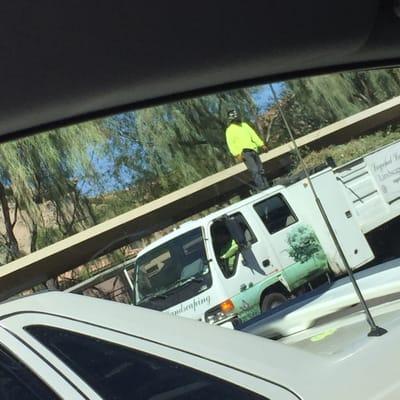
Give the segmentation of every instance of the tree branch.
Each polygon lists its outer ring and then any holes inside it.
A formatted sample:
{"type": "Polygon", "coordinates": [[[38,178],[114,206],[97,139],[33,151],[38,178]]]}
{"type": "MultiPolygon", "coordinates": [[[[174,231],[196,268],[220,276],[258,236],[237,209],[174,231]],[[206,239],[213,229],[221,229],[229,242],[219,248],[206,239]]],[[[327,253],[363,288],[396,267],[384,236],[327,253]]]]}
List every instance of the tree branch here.
{"type": "Polygon", "coordinates": [[[14,213],[13,217],[12,228],[14,228],[17,221],[17,216],[19,205],[18,201],[16,200],[15,199],[15,204],[14,213]]]}
{"type": "Polygon", "coordinates": [[[270,123],[268,124],[267,133],[265,140],[265,141],[267,144],[269,140],[272,132],[272,128],[274,123],[278,116],[278,114],[274,114],[276,115],[272,116],[270,123]]]}

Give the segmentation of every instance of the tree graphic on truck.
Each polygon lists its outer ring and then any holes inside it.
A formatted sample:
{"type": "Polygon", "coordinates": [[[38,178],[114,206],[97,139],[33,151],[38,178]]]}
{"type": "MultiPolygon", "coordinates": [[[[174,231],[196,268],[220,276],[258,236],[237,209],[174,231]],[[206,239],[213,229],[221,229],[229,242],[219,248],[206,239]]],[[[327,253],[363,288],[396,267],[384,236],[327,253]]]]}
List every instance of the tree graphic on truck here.
{"type": "Polygon", "coordinates": [[[297,262],[302,263],[306,262],[317,253],[322,250],[321,246],[315,233],[309,226],[305,225],[301,225],[296,228],[290,231],[288,235],[287,241],[289,246],[288,252],[290,256],[297,262]]]}

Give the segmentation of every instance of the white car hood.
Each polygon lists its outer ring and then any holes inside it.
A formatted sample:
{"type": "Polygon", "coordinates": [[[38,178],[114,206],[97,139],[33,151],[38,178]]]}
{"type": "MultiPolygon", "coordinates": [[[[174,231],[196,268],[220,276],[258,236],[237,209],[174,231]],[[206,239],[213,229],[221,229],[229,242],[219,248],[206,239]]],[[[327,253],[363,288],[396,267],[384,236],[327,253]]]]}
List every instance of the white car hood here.
{"type": "MultiPolygon", "coordinates": [[[[306,296],[296,299],[292,304],[271,313],[261,316],[251,323],[244,326],[242,330],[259,336],[271,338],[282,338],[306,330],[330,318],[335,318],[346,313],[358,311],[355,306],[359,305],[359,300],[347,276],[331,284],[328,290],[322,290],[311,292],[306,296]]],[[[355,274],[360,288],[369,305],[377,304],[400,298],[400,259],[396,259],[359,272],[355,274]]]]}

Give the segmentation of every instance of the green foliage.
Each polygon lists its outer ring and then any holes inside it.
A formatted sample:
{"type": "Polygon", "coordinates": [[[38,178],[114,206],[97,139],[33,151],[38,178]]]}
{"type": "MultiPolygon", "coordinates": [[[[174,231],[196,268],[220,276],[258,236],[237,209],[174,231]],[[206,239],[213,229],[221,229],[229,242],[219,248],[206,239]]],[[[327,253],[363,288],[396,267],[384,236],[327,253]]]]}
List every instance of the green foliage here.
{"type": "Polygon", "coordinates": [[[87,152],[89,146],[95,146],[101,136],[95,123],[87,123],[59,129],[11,142],[4,143],[0,147],[0,175],[2,181],[9,185],[18,204],[31,215],[35,215],[38,211],[37,207],[38,199],[58,199],[71,189],[73,179],[78,170],[84,172],[84,178],[94,177],[95,172],[87,152]]]}
{"type": "MultiPolygon", "coordinates": [[[[355,139],[354,139],[347,143],[339,145],[331,145],[319,151],[308,151],[304,156],[304,160],[308,168],[310,168],[323,164],[328,156],[332,157],[335,161],[337,165],[342,165],[352,160],[362,156],[381,147],[394,142],[400,140],[400,131],[392,132],[379,131],[374,134],[365,136],[355,139]]],[[[300,172],[301,168],[302,167],[298,166],[291,172],[294,173],[300,172]]]]}
{"type": "Polygon", "coordinates": [[[87,226],[86,220],[88,215],[93,219],[89,204],[76,187],[75,178],[79,177],[80,181],[86,180],[95,181],[97,172],[94,167],[88,152],[102,142],[104,135],[96,121],[59,129],[14,141],[5,143],[0,146],[0,199],[2,207],[3,218],[6,226],[6,245],[10,250],[8,260],[18,258],[21,254],[13,231],[16,220],[11,217],[11,208],[22,211],[32,230],[32,240],[37,242],[31,246],[34,251],[42,242],[48,244],[58,240],[59,236],[50,237],[42,232],[37,244],[38,230],[44,228],[43,216],[39,205],[46,201],[50,201],[55,207],[59,229],[63,231],[63,237],[87,226]]]}
{"type": "Polygon", "coordinates": [[[62,232],[56,227],[39,227],[36,241],[37,243],[36,244],[38,249],[45,247],[62,239],[63,237],[62,232]]]}
{"type": "MultiPolygon", "coordinates": [[[[301,136],[380,103],[400,94],[400,69],[382,69],[381,70],[355,71],[297,79],[286,82],[285,87],[280,99],[280,103],[288,122],[296,136],[301,136]]],[[[273,103],[270,109],[261,119],[264,129],[270,131],[268,145],[272,148],[285,143],[289,141],[289,137],[277,108],[273,103]]]]}
{"type": "Polygon", "coordinates": [[[110,218],[114,216],[122,214],[138,206],[139,205],[135,202],[134,195],[129,191],[118,191],[106,195],[102,195],[92,199],[90,199],[94,212],[99,223],[105,221],[110,218]]]}
{"type": "Polygon", "coordinates": [[[399,94],[400,90],[399,71],[396,69],[383,69],[381,70],[359,71],[326,75],[289,81],[287,84],[288,89],[296,97],[297,106],[303,109],[302,115],[307,115],[308,119],[311,117],[312,122],[310,128],[317,129],[389,99],[399,94]]]}
{"type": "Polygon", "coordinates": [[[109,145],[108,154],[113,157],[114,169],[110,174],[126,189],[115,192],[112,196],[104,196],[105,201],[93,205],[99,220],[107,219],[183,187],[232,165],[234,161],[227,149],[225,138],[225,131],[227,124],[227,112],[233,108],[239,110],[245,121],[256,121],[256,107],[248,90],[243,89],[166,104],[129,113],[106,120],[103,126],[108,131],[109,145]],[[126,183],[126,175],[130,175],[130,181],[126,183]]]}

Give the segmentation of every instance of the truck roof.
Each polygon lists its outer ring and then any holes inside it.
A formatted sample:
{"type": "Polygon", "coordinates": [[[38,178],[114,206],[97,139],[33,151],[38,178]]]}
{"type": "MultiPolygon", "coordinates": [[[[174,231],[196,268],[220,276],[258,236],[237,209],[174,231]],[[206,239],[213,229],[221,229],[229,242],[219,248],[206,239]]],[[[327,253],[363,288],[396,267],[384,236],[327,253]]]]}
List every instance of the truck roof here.
{"type": "Polygon", "coordinates": [[[190,220],[183,223],[171,232],[154,241],[138,253],[137,258],[157,247],[177,237],[198,227],[206,225],[208,222],[213,220],[226,214],[230,214],[248,204],[263,199],[281,191],[285,187],[282,185],[276,185],[272,187],[229,206],[220,209],[196,220],[190,220]]]}

